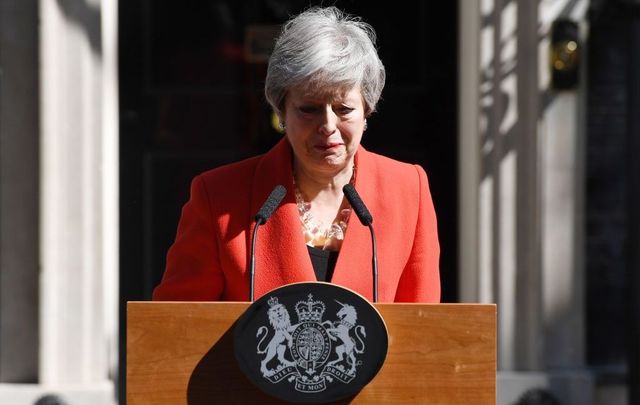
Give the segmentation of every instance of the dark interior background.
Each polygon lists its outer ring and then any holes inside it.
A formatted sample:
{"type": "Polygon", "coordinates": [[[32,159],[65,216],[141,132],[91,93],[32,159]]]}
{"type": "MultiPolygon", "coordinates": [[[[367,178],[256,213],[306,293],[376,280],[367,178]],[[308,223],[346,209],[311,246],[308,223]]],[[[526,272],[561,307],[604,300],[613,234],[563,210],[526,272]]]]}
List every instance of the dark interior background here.
{"type": "MultiPolygon", "coordinates": [[[[262,94],[267,61],[263,56],[272,44],[273,31],[291,16],[318,2],[262,0],[237,1],[194,0],[180,3],[145,0],[128,0],[119,4],[120,158],[120,281],[121,400],[124,381],[126,300],[149,300],[164,270],[166,252],[173,240],[181,208],[188,198],[190,179],[199,172],[268,150],[282,136],[271,126],[271,112],[262,94]]],[[[457,296],[457,1],[405,1],[402,7],[392,7],[386,2],[336,1],[331,3],[348,12],[360,16],[374,27],[378,35],[379,53],[387,70],[388,79],[378,111],[369,119],[363,145],[371,150],[400,160],[421,164],[427,172],[439,222],[443,302],[455,302],[457,296]]],[[[234,190],[219,190],[224,194],[234,190]]]]}
{"type": "Polygon", "coordinates": [[[587,360],[592,370],[597,385],[628,385],[630,405],[640,403],[640,215],[638,209],[640,202],[640,66],[640,0],[591,0],[589,12],[589,38],[587,59],[586,178],[586,205],[585,210],[586,232],[586,280],[587,360]]]}

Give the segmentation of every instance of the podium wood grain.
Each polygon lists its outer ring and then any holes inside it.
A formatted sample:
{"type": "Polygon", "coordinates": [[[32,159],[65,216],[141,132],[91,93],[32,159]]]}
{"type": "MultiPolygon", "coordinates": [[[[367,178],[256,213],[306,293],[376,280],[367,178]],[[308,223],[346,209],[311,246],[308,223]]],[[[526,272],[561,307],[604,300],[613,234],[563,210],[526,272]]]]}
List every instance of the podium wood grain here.
{"type": "MultiPolygon", "coordinates": [[[[249,304],[228,302],[214,303],[129,302],[127,328],[127,404],[242,404],[246,403],[277,404],[282,402],[263,393],[253,386],[237,367],[233,353],[233,325],[249,304]]],[[[495,404],[496,380],[496,305],[456,304],[375,304],[386,323],[389,333],[389,350],[384,366],[376,377],[359,394],[341,403],[369,404],[376,403],[399,404],[419,403],[436,404],[495,404]]],[[[254,346],[246,350],[257,350],[254,346]]]]}

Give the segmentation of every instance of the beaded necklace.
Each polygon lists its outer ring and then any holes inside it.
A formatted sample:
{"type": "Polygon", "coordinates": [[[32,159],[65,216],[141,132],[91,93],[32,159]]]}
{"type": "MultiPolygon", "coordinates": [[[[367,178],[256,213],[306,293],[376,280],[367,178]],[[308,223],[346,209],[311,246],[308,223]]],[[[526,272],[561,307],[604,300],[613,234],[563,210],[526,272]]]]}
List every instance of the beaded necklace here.
{"type": "MultiPolygon", "coordinates": [[[[299,216],[301,221],[303,234],[307,245],[325,250],[339,251],[346,232],[349,217],[351,213],[351,206],[344,207],[346,201],[344,199],[338,214],[331,225],[328,227],[323,227],[321,223],[314,218],[311,212],[311,203],[305,200],[294,179],[294,187],[296,200],[299,216]]],[[[355,180],[356,170],[354,165],[350,183],[354,184],[355,180]]]]}

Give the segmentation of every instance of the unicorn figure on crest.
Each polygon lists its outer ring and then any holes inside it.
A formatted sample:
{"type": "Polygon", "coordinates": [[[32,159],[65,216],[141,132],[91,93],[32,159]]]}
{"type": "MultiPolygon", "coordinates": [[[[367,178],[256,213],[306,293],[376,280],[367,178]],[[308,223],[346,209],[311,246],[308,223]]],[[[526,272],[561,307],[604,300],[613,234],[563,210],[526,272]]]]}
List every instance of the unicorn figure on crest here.
{"type": "Polygon", "coordinates": [[[366,336],[366,332],[364,326],[360,325],[356,326],[357,316],[357,312],[353,306],[348,304],[344,304],[336,300],[336,302],[342,307],[337,313],[338,320],[332,324],[329,320],[323,323],[330,338],[335,341],[340,340],[341,344],[335,347],[335,352],[338,358],[326,364],[330,366],[334,366],[345,361],[350,368],[347,373],[353,375],[358,364],[355,357],[355,353],[361,354],[364,353],[365,344],[363,340],[366,336]],[[361,347],[357,347],[356,342],[350,335],[350,329],[354,329],[354,335],[359,341],[361,347]]]}

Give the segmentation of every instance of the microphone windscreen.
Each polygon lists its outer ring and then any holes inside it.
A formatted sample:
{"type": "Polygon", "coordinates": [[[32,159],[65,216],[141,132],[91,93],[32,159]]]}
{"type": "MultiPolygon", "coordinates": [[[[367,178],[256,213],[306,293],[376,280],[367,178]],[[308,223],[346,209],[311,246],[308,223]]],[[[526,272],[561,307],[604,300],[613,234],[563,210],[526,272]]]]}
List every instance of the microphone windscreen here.
{"type": "Polygon", "coordinates": [[[351,184],[347,184],[343,187],[343,191],[347,199],[352,207],[355,211],[361,223],[365,226],[370,225],[373,221],[372,217],[370,213],[362,200],[355,189],[351,184]]]}
{"type": "Polygon", "coordinates": [[[281,202],[286,194],[286,188],[281,185],[277,185],[272,191],[256,215],[255,219],[259,224],[263,224],[267,222],[267,221],[281,202]]]}

